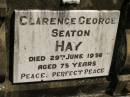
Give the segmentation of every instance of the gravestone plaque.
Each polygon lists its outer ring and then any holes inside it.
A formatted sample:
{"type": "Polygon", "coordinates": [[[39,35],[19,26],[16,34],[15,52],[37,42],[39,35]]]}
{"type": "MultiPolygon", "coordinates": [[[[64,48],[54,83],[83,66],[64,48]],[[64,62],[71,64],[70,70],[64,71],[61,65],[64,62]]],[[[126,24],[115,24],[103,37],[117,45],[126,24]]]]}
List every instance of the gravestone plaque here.
{"type": "Polygon", "coordinates": [[[60,80],[71,79],[84,78],[93,77],[104,76],[108,75],[111,63],[114,46],[117,30],[120,12],[118,10],[108,11],[104,10],[100,11],[94,10],[69,10],[61,11],[39,10],[15,10],[15,30],[14,34],[15,38],[14,43],[14,55],[13,78],[14,83],[34,82],[49,81],[60,80]]]}

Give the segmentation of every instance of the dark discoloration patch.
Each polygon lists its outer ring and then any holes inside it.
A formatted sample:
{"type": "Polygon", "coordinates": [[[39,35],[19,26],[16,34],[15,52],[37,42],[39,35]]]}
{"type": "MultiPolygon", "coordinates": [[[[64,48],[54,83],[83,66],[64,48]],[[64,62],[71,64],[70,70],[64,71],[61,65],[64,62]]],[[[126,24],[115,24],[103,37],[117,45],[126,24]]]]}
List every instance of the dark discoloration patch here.
{"type": "Polygon", "coordinates": [[[2,17],[6,16],[6,11],[7,5],[6,4],[6,0],[0,0],[0,17],[2,17]]]}
{"type": "Polygon", "coordinates": [[[4,82],[5,76],[5,25],[4,22],[3,24],[4,18],[0,18],[0,82],[4,82]]]}
{"type": "Polygon", "coordinates": [[[8,28],[9,33],[10,32],[8,35],[7,43],[8,45],[8,49],[7,49],[9,52],[9,67],[8,65],[9,71],[9,78],[12,82],[13,74],[13,62],[14,48],[14,20],[15,16],[14,18],[14,13],[13,13],[11,18],[10,21],[8,20],[9,25],[7,26],[8,28]]]}
{"type": "Polygon", "coordinates": [[[6,97],[4,96],[5,92],[4,91],[0,91],[0,97],[6,97]]]}
{"type": "Polygon", "coordinates": [[[0,82],[3,82],[5,78],[3,65],[3,60],[4,62],[3,57],[3,49],[4,49],[2,44],[2,40],[0,38],[0,82]]]}

